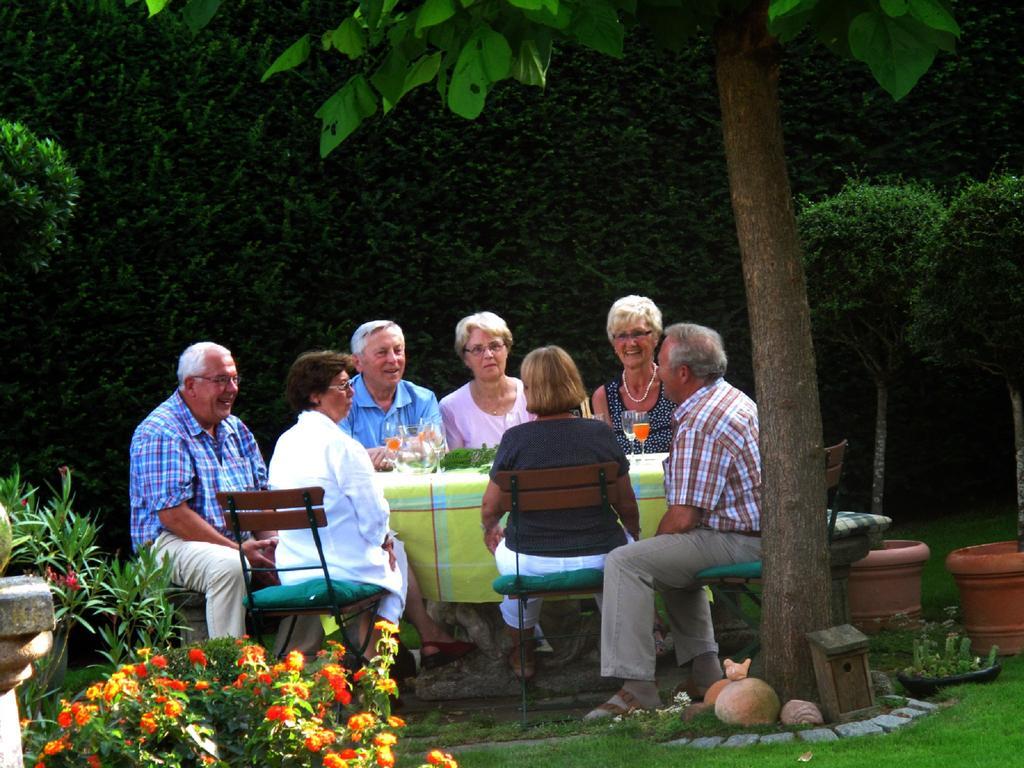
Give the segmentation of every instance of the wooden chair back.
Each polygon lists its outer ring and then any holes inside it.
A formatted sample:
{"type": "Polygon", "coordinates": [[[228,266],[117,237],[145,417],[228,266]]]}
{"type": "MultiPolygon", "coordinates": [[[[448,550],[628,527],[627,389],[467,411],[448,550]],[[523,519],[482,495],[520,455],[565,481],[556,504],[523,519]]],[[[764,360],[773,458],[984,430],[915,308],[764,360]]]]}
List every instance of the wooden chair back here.
{"type": "Polygon", "coordinates": [[[498,472],[494,480],[502,492],[500,501],[502,510],[523,513],[560,510],[603,505],[607,504],[613,506],[619,501],[618,480],[619,465],[614,461],[597,464],[549,469],[519,470],[507,470],[498,472]]]}
{"type": "Polygon", "coordinates": [[[312,520],[316,527],[321,528],[326,525],[326,515],[323,507],[324,489],[319,487],[305,487],[301,488],[277,490],[217,492],[217,500],[229,517],[228,522],[233,524],[229,516],[236,515],[239,533],[265,530],[295,530],[309,528],[312,520]]]}

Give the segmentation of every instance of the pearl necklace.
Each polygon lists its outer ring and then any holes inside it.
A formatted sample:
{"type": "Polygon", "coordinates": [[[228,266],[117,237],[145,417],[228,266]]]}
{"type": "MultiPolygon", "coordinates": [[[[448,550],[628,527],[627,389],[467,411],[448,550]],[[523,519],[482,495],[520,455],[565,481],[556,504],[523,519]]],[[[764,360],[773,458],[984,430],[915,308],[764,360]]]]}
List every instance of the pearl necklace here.
{"type": "Polygon", "coordinates": [[[622,379],[624,392],[630,400],[638,404],[644,402],[647,398],[657,375],[658,366],[657,363],[653,363],[653,368],[652,375],[644,391],[643,395],[639,398],[633,397],[628,387],[626,380],[625,370],[622,377],[622,379]]]}

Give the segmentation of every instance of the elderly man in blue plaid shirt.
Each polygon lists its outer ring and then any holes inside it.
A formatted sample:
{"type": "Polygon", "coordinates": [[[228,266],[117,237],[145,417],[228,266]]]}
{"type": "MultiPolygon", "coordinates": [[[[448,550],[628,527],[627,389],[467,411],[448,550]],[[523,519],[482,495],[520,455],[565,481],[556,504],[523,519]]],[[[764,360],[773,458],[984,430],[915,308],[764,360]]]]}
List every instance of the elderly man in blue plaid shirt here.
{"type": "MultiPolygon", "coordinates": [[[[245,635],[244,586],[237,543],[232,537],[216,498],[217,491],[267,488],[267,470],[253,434],[231,411],[239,390],[239,377],[230,350],[211,342],[201,342],[188,347],[180,357],[178,367],[179,388],[143,420],[133,434],[130,451],[131,536],[134,549],[148,544],[171,560],[173,582],[206,595],[206,617],[209,637],[245,635]]],[[[277,532],[263,532],[241,543],[243,551],[253,566],[272,566],[277,532]]]]}
{"type": "Polygon", "coordinates": [[[622,688],[608,701],[588,714],[587,719],[613,716],[634,709],[651,709],[661,705],[655,678],[656,657],[650,622],[656,590],[662,595],[670,621],[678,664],[691,663],[690,686],[700,694],[722,675],[706,593],[694,576],[706,567],[760,559],[761,470],[757,408],[750,398],[723,379],[728,361],[718,332],[694,324],[677,324],[666,329],[657,369],[667,396],[679,405],[673,413],[673,440],[664,473],[667,507],[654,536],[613,550],[606,558],[602,610],[601,675],[623,679],[622,688]]]}

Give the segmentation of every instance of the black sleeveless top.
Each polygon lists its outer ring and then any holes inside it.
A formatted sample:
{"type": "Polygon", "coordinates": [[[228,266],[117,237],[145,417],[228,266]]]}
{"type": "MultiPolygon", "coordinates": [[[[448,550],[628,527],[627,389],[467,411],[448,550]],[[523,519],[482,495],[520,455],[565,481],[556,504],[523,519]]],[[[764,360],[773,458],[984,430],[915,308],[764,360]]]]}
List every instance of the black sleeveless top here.
{"type": "MultiPolygon", "coordinates": [[[[648,413],[648,420],[650,424],[650,432],[648,438],[643,444],[643,453],[657,453],[668,452],[672,441],[672,415],[677,405],[666,397],[661,382],[659,382],[658,399],[655,405],[648,413]]],[[[612,426],[617,441],[625,453],[639,453],[641,443],[628,440],[622,429],[622,414],[624,410],[635,410],[624,406],[619,390],[622,380],[621,375],[605,385],[606,394],[612,426]]]]}

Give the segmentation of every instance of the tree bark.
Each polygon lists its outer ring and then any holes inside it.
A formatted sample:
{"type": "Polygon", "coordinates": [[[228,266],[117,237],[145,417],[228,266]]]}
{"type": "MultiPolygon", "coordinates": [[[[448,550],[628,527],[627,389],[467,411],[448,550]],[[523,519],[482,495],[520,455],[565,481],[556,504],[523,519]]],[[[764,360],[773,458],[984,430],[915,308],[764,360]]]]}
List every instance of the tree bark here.
{"type": "Polygon", "coordinates": [[[1020,388],[1016,383],[1008,378],[1007,383],[1011,402],[1014,430],[1014,436],[1016,467],[1016,481],[1018,516],[1018,552],[1024,552],[1024,405],[1020,388]]]}
{"type": "Polygon", "coordinates": [[[888,391],[887,382],[881,377],[876,377],[876,409],[875,440],[873,462],[872,498],[871,510],[873,514],[884,515],[883,506],[885,471],[887,435],[887,413],[888,391]]]}
{"type": "Polygon", "coordinates": [[[807,633],[829,626],[830,587],[822,433],[808,301],[795,218],[785,162],[777,86],[780,45],[767,32],[767,0],[757,0],[739,15],[723,21],[715,30],[716,70],[722,116],[723,137],[749,311],[762,457],[763,554],[765,589],[761,630],[766,679],[784,700],[817,698],[807,633]]]}

